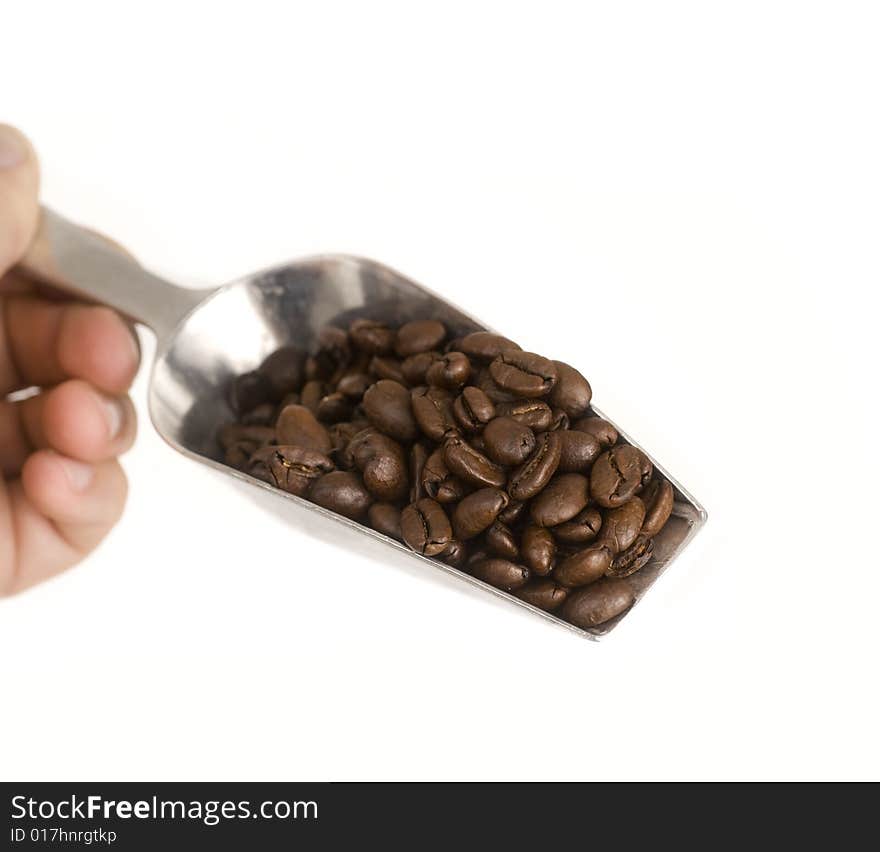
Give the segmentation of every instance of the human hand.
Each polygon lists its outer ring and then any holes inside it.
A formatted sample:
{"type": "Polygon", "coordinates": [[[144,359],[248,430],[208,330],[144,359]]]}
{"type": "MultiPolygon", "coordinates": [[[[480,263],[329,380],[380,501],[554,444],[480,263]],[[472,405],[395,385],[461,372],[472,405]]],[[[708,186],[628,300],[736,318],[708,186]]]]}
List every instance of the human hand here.
{"type": "Polygon", "coordinates": [[[14,270],[33,237],[38,223],[38,162],[32,147],[16,129],[0,124],[0,595],[12,594],[52,576],[79,562],[99,544],[122,514],[128,484],[117,458],[133,444],[136,431],[135,411],[126,393],[138,369],[140,354],[136,336],[124,320],[110,309],[59,299],[14,270]],[[10,400],[9,395],[31,388],[40,390],[24,399],[10,400]]]}

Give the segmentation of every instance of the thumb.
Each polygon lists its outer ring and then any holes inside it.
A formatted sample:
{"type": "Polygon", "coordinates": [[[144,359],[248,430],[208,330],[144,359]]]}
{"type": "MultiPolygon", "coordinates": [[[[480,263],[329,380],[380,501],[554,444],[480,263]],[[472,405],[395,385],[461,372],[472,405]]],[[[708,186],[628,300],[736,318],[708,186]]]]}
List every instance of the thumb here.
{"type": "Polygon", "coordinates": [[[37,229],[39,207],[38,200],[39,172],[36,154],[27,139],[16,129],[8,125],[0,124],[0,276],[4,273],[23,256],[37,229]]]}

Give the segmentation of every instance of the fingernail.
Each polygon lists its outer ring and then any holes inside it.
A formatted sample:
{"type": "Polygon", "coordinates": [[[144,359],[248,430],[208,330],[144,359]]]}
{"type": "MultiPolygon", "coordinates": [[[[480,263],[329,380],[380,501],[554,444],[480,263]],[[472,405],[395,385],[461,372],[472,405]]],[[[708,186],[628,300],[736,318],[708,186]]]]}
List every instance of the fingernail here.
{"type": "Polygon", "coordinates": [[[27,154],[27,150],[20,135],[10,127],[4,125],[0,125],[0,170],[14,168],[23,162],[27,154]]]}
{"type": "Polygon", "coordinates": [[[60,457],[59,460],[64,470],[71,488],[73,490],[77,492],[84,492],[92,484],[95,474],[95,470],[93,466],[67,458],[60,457]]]}
{"type": "Polygon", "coordinates": [[[120,433],[124,422],[125,414],[123,407],[120,401],[116,399],[102,396],[101,401],[102,408],[108,429],[108,436],[110,440],[114,440],[120,433]]]}

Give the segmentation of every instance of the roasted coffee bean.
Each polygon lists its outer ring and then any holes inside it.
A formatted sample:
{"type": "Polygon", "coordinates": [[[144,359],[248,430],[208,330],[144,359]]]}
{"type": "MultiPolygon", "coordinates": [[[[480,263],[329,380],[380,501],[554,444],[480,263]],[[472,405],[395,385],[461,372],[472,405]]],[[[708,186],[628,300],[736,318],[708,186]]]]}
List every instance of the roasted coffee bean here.
{"type": "Polygon", "coordinates": [[[401,384],[390,380],[380,380],[365,393],[363,399],[363,406],[367,417],[376,428],[393,438],[407,443],[417,437],[418,430],[412,409],[410,391],[401,384]]]}
{"type": "Polygon", "coordinates": [[[364,352],[374,355],[384,355],[392,353],[397,333],[379,321],[363,318],[352,321],[349,330],[349,336],[354,345],[364,352]]]}
{"type": "Polygon", "coordinates": [[[333,326],[326,326],[318,333],[317,350],[309,363],[307,360],[307,370],[309,377],[334,383],[338,373],[349,363],[351,356],[351,349],[347,331],[333,326]]]}
{"type": "Polygon", "coordinates": [[[574,430],[591,434],[597,439],[602,447],[607,448],[612,446],[618,441],[618,431],[607,421],[598,417],[586,417],[576,421],[572,427],[574,430]]]}
{"type": "Polygon", "coordinates": [[[513,402],[500,403],[496,409],[497,415],[509,417],[530,428],[537,433],[550,430],[553,419],[553,412],[547,403],[539,400],[527,399],[513,402]]]}
{"type": "Polygon", "coordinates": [[[285,346],[270,354],[260,365],[259,370],[267,379],[271,390],[271,397],[274,402],[280,401],[289,393],[299,391],[304,381],[304,372],[306,353],[294,346],[285,346]]]}
{"type": "Polygon", "coordinates": [[[485,393],[476,387],[470,386],[464,388],[452,405],[455,418],[465,432],[479,432],[495,415],[495,406],[485,393]]]}
{"type": "Polygon", "coordinates": [[[497,487],[482,488],[463,498],[455,507],[452,514],[452,523],[456,538],[465,541],[475,537],[488,528],[494,523],[498,515],[507,505],[509,501],[508,495],[497,487]]]}
{"type": "Polygon", "coordinates": [[[401,512],[393,503],[378,502],[371,505],[367,516],[369,525],[377,531],[402,542],[401,522],[400,524],[401,512]]]}
{"type": "Polygon", "coordinates": [[[453,391],[458,391],[469,379],[471,372],[470,360],[461,352],[452,352],[445,355],[430,366],[426,372],[426,380],[429,385],[441,387],[453,391]]]}
{"type": "Polygon", "coordinates": [[[652,469],[650,461],[639,449],[628,445],[619,445],[603,453],[594,463],[590,475],[591,497],[604,508],[614,508],[623,504],[639,491],[650,478],[652,469]]]}
{"type": "Polygon", "coordinates": [[[241,424],[247,426],[272,426],[274,422],[276,413],[276,406],[272,403],[263,403],[240,417],[241,424]]]}
{"type": "Polygon", "coordinates": [[[648,484],[640,496],[646,507],[645,519],[641,530],[641,534],[648,537],[656,536],[666,523],[670,516],[674,505],[674,491],[672,486],[668,481],[656,479],[648,484]]]}
{"type": "Polygon", "coordinates": [[[481,454],[486,455],[486,445],[482,433],[471,433],[466,439],[472,448],[481,454]]]}
{"type": "Polygon", "coordinates": [[[553,528],[553,535],[560,543],[575,545],[586,544],[596,539],[602,526],[602,514],[597,508],[589,506],[569,521],[553,528]]]}
{"type": "Polygon", "coordinates": [[[456,341],[456,349],[471,358],[486,362],[490,362],[500,355],[505,351],[521,349],[516,343],[500,335],[488,332],[474,332],[456,341]]]}
{"type": "Polygon", "coordinates": [[[468,556],[467,546],[462,542],[452,539],[443,550],[439,557],[448,564],[456,568],[463,567],[466,563],[468,556]]]}
{"type": "Polygon", "coordinates": [[[423,484],[425,464],[430,454],[426,446],[421,442],[416,442],[413,446],[410,452],[409,464],[410,482],[410,503],[415,503],[420,499],[426,495],[423,484]]]}
{"type": "Polygon", "coordinates": [[[519,350],[505,350],[490,364],[489,373],[494,382],[502,389],[520,398],[538,398],[546,395],[552,390],[557,380],[557,369],[553,362],[539,355],[519,350]]]}
{"type": "Polygon", "coordinates": [[[507,479],[507,474],[503,468],[495,464],[488,458],[474,449],[462,439],[457,437],[451,437],[444,442],[444,458],[447,466],[451,472],[466,482],[478,487],[483,486],[503,487],[507,479]]]}
{"type": "Polygon", "coordinates": [[[322,476],[334,470],[335,466],[330,458],[322,453],[296,446],[270,446],[259,449],[252,454],[250,461],[250,469],[253,474],[290,493],[300,496],[305,496],[312,484],[322,476]]]}
{"type": "Polygon", "coordinates": [[[366,391],[374,381],[373,377],[365,373],[349,373],[341,378],[337,386],[337,391],[353,401],[359,401],[363,396],[366,391]]]}
{"type": "Polygon", "coordinates": [[[475,382],[476,387],[482,391],[493,403],[497,404],[514,401],[516,397],[496,384],[490,374],[488,369],[484,369],[479,371],[476,377],[475,382]]]}
{"type": "Polygon", "coordinates": [[[229,423],[220,428],[218,435],[218,442],[224,450],[239,442],[248,442],[253,443],[255,447],[275,441],[276,437],[275,429],[271,427],[250,425],[246,425],[239,423],[229,423]]]}
{"type": "Polygon", "coordinates": [[[519,558],[519,549],[516,538],[510,529],[500,521],[496,520],[485,532],[483,537],[486,547],[496,556],[516,562],[519,558]]]}
{"type": "Polygon", "coordinates": [[[426,375],[430,366],[443,357],[440,352],[432,350],[427,352],[422,352],[409,356],[401,362],[401,371],[407,384],[414,387],[426,384],[426,375]]]}
{"type": "Polygon", "coordinates": [[[558,608],[565,600],[569,592],[567,588],[557,585],[552,579],[544,578],[538,578],[532,580],[524,586],[515,591],[516,596],[530,604],[546,611],[552,611],[558,608]]]}
{"type": "Polygon", "coordinates": [[[615,555],[627,549],[634,542],[640,531],[645,517],[645,505],[639,497],[633,497],[626,503],[605,513],[604,519],[598,542],[609,547],[615,555]]]}
{"type": "Polygon", "coordinates": [[[382,356],[374,356],[369,363],[369,372],[378,379],[392,380],[402,384],[405,382],[400,361],[392,357],[382,356]]]}
{"type": "Polygon", "coordinates": [[[395,351],[398,357],[404,358],[417,353],[438,349],[447,335],[445,327],[441,322],[434,320],[417,320],[405,324],[398,329],[395,345],[395,351]]]}
{"type": "Polygon", "coordinates": [[[561,614],[564,619],[584,629],[594,628],[623,613],[631,607],[635,599],[632,588],[628,581],[620,579],[604,579],[586,588],[570,593],[562,607],[561,614]]]}
{"type": "Polygon", "coordinates": [[[552,527],[570,520],[581,512],[586,506],[589,499],[589,480],[581,474],[575,473],[557,475],[533,500],[530,507],[530,517],[537,526],[552,527]]]}
{"type": "Polygon", "coordinates": [[[267,377],[259,371],[252,371],[237,376],[231,383],[229,393],[229,404],[238,415],[244,414],[264,403],[272,401],[272,387],[267,377]]]}
{"type": "Polygon", "coordinates": [[[411,390],[411,399],[412,411],[415,419],[425,436],[436,442],[441,442],[447,436],[458,433],[458,427],[454,419],[452,408],[452,397],[449,391],[439,387],[419,387],[411,390]]]}
{"type": "Polygon", "coordinates": [[[246,471],[249,465],[251,457],[254,451],[258,449],[258,446],[251,442],[245,441],[239,441],[232,444],[224,450],[224,462],[228,465],[239,470],[246,471]]]}
{"type": "Polygon", "coordinates": [[[362,431],[352,438],[346,452],[362,473],[364,483],[373,496],[381,501],[392,502],[402,499],[409,489],[407,466],[403,450],[394,440],[371,427],[362,431]]]}
{"type": "Polygon", "coordinates": [[[528,567],[504,559],[496,558],[485,558],[469,562],[468,569],[473,576],[489,584],[510,592],[523,586],[528,582],[530,574],[528,567]]]}
{"type": "Polygon", "coordinates": [[[650,561],[654,550],[654,539],[640,534],[630,546],[615,557],[610,568],[606,572],[606,576],[617,577],[626,577],[638,571],[650,561]]]}
{"type": "Polygon", "coordinates": [[[548,402],[555,408],[561,409],[571,418],[581,417],[589,408],[592,396],[592,391],[589,383],[581,373],[566,363],[559,361],[552,361],[557,371],[557,380],[548,397],[548,402]]]}
{"type": "Polygon", "coordinates": [[[332,451],[332,443],[327,429],[320,423],[309,409],[302,405],[289,405],[280,413],[276,426],[278,444],[285,445],[293,445],[317,451],[326,455],[332,451]]]}
{"type": "Polygon", "coordinates": [[[612,563],[614,554],[610,548],[603,544],[593,544],[566,557],[554,569],[553,576],[557,583],[571,587],[576,587],[594,582],[604,575],[612,563]]]}
{"type": "Polygon", "coordinates": [[[523,513],[527,505],[525,502],[511,500],[506,508],[499,514],[498,519],[509,526],[514,525],[523,513]]]}
{"type": "Polygon", "coordinates": [[[313,379],[306,382],[303,387],[300,396],[300,404],[308,409],[315,415],[321,400],[327,395],[328,387],[324,382],[316,379],[313,379]]]}
{"type": "Polygon", "coordinates": [[[487,454],[492,460],[501,465],[516,466],[521,464],[534,452],[537,442],[534,432],[528,427],[509,417],[496,417],[485,426],[482,434],[487,454]]]}
{"type": "Polygon", "coordinates": [[[315,414],[319,420],[325,423],[334,423],[347,420],[351,415],[353,410],[353,406],[350,399],[341,393],[334,392],[323,397],[319,402],[316,408],[315,414]]]}
{"type": "Polygon", "coordinates": [[[553,535],[548,529],[531,524],[523,530],[520,549],[522,560],[536,576],[543,576],[548,575],[553,568],[556,556],[556,544],[553,535]]]}
{"type": "Polygon", "coordinates": [[[408,505],[401,514],[401,528],[404,542],[413,550],[427,556],[436,556],[444,550],[452,538],[452,531],[448,517],[439,503],[429,498],[423,498],[416,503],[408,505]]]}
{"type": "Polygon", "coordinates": [[[443,448],[439,448],[430,455],[424,464],[422,484],[424,489],[428,496],[443,504],[456,502],[464,497],[470,489],[463,482],[453,475],[446,464],[445,455],[443,448]]]}
{"type": "Polygon", "coordinates": [[[350,471],[336,471],[326,474],[315,481],[309,492],[309,499],[320,506],[355,520],[363,519],[373,499],[358,474],[350,471]]]}
{"type": "Polygon", "coordinates": [[[526,462],[511,475],[508,492],[514,500],[528,500],[540,492],[548,483],[558,468],[561,452],[561,440],[558,432],[546,432],[539,436],[535,450],[526,462]]]}
{"type": "Polygon", "coordinates": [[[595,460],[602,452],[601,446],[595,436],[582,432],[570,430],[560,431],[561,446],[560,463],[558,468],[560,472],[584,472],[589,470],[595,460]]]}

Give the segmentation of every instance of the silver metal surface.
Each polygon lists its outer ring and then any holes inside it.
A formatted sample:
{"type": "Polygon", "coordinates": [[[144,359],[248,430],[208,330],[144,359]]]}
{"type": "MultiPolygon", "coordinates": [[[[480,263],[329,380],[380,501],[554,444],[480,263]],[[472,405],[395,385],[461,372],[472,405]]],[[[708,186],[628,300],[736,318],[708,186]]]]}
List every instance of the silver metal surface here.
{"type": "MultiPolygon", "coordinates": [[[[420,562],[455,576],[593,640],[613,629],[626,614],[587,632],[443,563],[414,553],[399,542],[298,497],[285,493],[223,464],[216,434],[220,425],[235,418],[225,398],[229,381],[236,375],[255,368],[272,350],[291,342],[308,349],[324,324],[343,324],[357,317],[371,317],[393,325],[422,317],[444,320],[454,336],[490,328],[420,285],[374,261],[343,255],[318,256],[263,270],[210,292],[181,289],[147,272],[108,243],[46,211],[40,235],[25,263],[29,271],[48,281],[114,307],[153,328],[159,339],[149,390],[149,413],[159,434],[179,452],[237,482],[247,494],[301,528],[321,518],[321,523],[343,526],[385,544],[387,556],[420,562]]],[[[692,496],[648,453],[658,471],[676,490],[673,516],[655,540],[655,555],[649,564],[631,577],[639,600],[706,521],[706,512],[692,496]]],[[[618,427],[622,437],[633,445],[639,445],[618,427]]]]}

